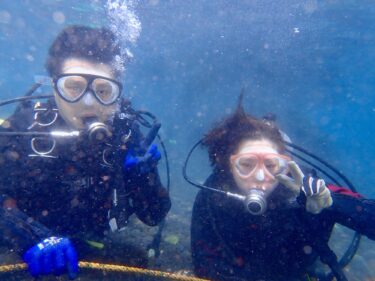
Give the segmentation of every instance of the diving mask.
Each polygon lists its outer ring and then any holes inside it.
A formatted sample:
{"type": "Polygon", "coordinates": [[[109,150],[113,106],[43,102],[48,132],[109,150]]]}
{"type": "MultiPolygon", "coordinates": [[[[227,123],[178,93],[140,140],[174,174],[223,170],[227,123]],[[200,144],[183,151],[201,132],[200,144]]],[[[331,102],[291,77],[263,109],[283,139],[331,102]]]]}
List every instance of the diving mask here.
{"type": "Polygon", "coordinates": [[[278,174],[282,173],[286,173],[288,166],[288,162],[291,160],[289,156],[273,153],[242,153],[240,154],[232,155],[230,159],[232,166],[237,175],[244,180],[253,176],[260,177],[268,176],[273,178],[278,174]],[[261,169],[265,172],[263,175],[258,174],[257,171],[261,169]]]}
{"type": "Polygon", "coordinates": [[[54,80],[54,86],[56,91],[62,99],[68,102],[73,103],[79,101],[90,89],[98,102],[104,105],[109,105],[113,104],[117,101],[121,94],[122,88],[122,84],[115,80],[105,77],[97,75],[89,74],[68,73],[57,76],[54,80]]]}

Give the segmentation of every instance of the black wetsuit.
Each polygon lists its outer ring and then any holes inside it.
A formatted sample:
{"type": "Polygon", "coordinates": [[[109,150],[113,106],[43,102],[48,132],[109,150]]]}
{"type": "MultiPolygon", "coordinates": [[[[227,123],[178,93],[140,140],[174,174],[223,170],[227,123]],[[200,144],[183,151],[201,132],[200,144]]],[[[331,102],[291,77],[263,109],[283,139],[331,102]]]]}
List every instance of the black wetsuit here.
{"type": "MultiPolygon", "coordinates": [[[[79,258],[85,250],[85,241],[90,240],[97,241],[106,237],[110,230],[108,214],[117,218],[122,227],[134,212],[140,220],[150,226],[157,225],[166,215],[170,208],[171,204],[168,192],[161,184],[156,166],[147,174],[140,174],[136,171],[130,174],[122,169],[122,163],[128,148],[137,150],[143,138],[136,121],[125,121],[116,125],[111,140],[101,144],[91,144],[85,135],[78,138],[64,138],[56,139],[56,145],[52,152],[46,155],[38,155],[31,147],[32,136],[8,137],[0,137],[1,196],[0,223],[1,235],[6,243],[14,250],[22,254],[29,248],[49,236],[62,236],[69,237],[78,250],[79,258]],[[121,130],[125,133],[131,128],[130,139],[125,143],[121,130]],[[117,189],[117,207],[114,209],[114,189],[117,189]],[[103,161],[103,151],[106,151],[106,162],[103,161]],[[115,163],[109,163],[108,159],[112,159],[115,163]]],[[[50,126],[35,125],[30,129],[35,111],[31,103],[18,109],[8,120],[3,123],[1,131],[5,132],[20,131],[71,131],[60,117],[50,126]]],[[[38,139],[33,145],[40,151],[48,150],[50,143],[50,138],[45,143],[38,139]]]]}
{"type": "MultiPolygon", "coordinates": [[[[359,194],[353,193],[346,189],[329,186],[333,200],[333,205],[316,216],[306,212],[302,204],[292,207],[284,200],[277,197],[287,190],[282,186],[278,186],[270,199],[269,208],[265,214],[260,216],[254,216],[245,211],[243,203],[220,194],[203,190],[198,193],[194,204],[191,229],[191,237],[192,253],[195,275],[214,280],[300,280],[306,273],[318,257],[324,255],[326,259],[332,257],[332,251],[326,246],[335,223],[339,223],[363,234],[375,240],[375,201],[362,198],[359,194]]],[[[226,176],[222,176],[215,172],[207,181],[205,185],[217,188],[222,186],[228,190],[233,190],[234,182],[226,176]]],[[[305,198],[299,198],[301,202],[305,198]]]]}

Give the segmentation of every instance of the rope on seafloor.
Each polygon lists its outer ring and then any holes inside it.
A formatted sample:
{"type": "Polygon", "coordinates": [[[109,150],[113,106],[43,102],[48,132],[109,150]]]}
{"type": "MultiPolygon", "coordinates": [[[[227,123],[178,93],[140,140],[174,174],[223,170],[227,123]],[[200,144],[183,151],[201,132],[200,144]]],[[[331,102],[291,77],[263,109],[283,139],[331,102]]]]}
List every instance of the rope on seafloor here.
{"type": "MultiPolygon", "coordinates": [[[[165,272],[134,267],[120,265],[106,264],[83,261],[79,261],[79,267],[88,269],[103,270],[117,272],[135,273],[138,274],[156,277],[162,278],[166,278],[170,280],[193,281],[210,281],[207,279],[202,279],[200,278],[165,272]]],[[[18,264],[0,265],[0,273],[10,272],[14,271],[27,270],[27,263],[16,263],[18,264]]]]}

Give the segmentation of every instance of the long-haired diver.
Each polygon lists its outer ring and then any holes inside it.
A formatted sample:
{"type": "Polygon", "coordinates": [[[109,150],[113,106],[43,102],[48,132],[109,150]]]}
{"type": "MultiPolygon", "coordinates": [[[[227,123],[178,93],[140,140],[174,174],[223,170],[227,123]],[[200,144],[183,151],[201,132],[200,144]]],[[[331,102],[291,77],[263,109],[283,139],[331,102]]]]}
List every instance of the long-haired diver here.
{"type": "Polygon", "coordinates": [[[193,210],[191,229],[191,247],[195,274],[200,277],[215,280],[305,280],[307,274],[312,274],[314,263],[318,257],[332,268],[338,280],[346,280],[339,267],[336,257],[327,244],[335,223],[340,223],[375,240],[375,202],[347,189],[328,184],[322,179],[314,177],[296,163],[286,151],[283,138],[279,130],[273,123],[257,119],[245,112],[240,101],[236,111],[217,125],[204,136],[202,143],[207,150],[213,171],[196,198],[193,210]]]}

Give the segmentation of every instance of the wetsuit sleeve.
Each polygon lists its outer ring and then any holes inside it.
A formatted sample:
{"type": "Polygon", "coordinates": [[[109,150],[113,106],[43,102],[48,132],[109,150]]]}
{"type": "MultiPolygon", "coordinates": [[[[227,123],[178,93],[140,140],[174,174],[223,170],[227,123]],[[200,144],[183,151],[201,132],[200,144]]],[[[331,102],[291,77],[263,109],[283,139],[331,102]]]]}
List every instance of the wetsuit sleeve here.
{"type": "MultiPolygon", "coordinates": [[[[162,185],[159,175],[157,167],[154,167],[148,174],[141,174],[137,172],[127,173],[124,175],[125,181],[125,185],[130,194],[131,204],[134,211],[138,218],[147,225],[154,226],[156,225],[164,219],[171,207],[171,203],[168,190],[162,185]]],[[[142,141],[143,137],[138,127],[133,127],[134,136],[133,145],[136,146],[142,141]]]]}
{"type": "Polygon", "coordinates": [[[127,179],[127,185],[131,187],[130,196],[132,206],[135,213],[139,219],[143,222],[148,225],[153,226],[157,225],[166,215],[170,209],[171,203],[168,191],[162,186],[157,169],[155,167],[151,172],[145,175],[133,175],[127,179]]]}
{"type": "MultiPolygon", "coordinates": [[[[194,204],[191,225],[191,249],[194,271],[195,275],[201,278],[206,278],[212,280],[233,280],[233,273],[236,272],[236,269],[229,260],[229,258],[226,254],[225,247],[216,234],[214,228],[213,219],[210,215],[211,213],[209,209],[208,202],[210,193],[206,191],[200,191],[197,196],[194,204]]],[[[210,185],[211,177],[206,181],[205,185],[210,185]]],[[[235,280],[243,280],[238,278],[235,280]]]]}
{"type": "Polygon", "coordinates": [[[1,199],[0,218],[0,233],[4,243],[10,248],[19,254],[22,254],[28,249],[39,242],[43,239],[47,237],[52,236],[52,232],[47,228],[38,222],[33,220],[24,213],[19,210],[15,205],[14,199],[5,197],[4,194],[1,199]]]}
{"type": "Polygon", "coordinates": [[[333,204],[328,210],[333,217],[334,221],[354,230],[364,235],[373,240],[375,240],[375,200],[371,199],[367,199],[363,198],[360,194],[352,192],[349,190],[344,188],[338,187],[332,185],[328,185],[329,190],[330,189],[333,201],[333,204]]]}
{"type": "MultiPolygon", "coordinates": [[[[18,253],[22,253],[30,247],[49,235],[50,231],[45,227],[27,216],[27,215],[17,208],[17,196],[20,192],[19,187],[26,184],[25,170],[22,164],[24,163],[22,156],[25,152],[22,138],[16,137],[8,137],[0,136],[0,168],[3,176],[0,179],[0,235],[2,238],[2,242],[18,253]]],[[[30,118],[28,108],[18,108],[12,116],[3,122],[0,128],[0,132],[25,131],[26,117],[30,118]]]]}
{"type": "Polygon", "coordinates": [[[191,225],[191,249],[194,271],[195,275],[201,278],[205,278],[216,279],[217,275],[217,266],[220,262],[218,250],[218,241],[216,241],[215,236],[210,221],[207,215],[208,211],[205,205],[205,194],[201,190],[197,196],[194,204],[191,225]]]}

